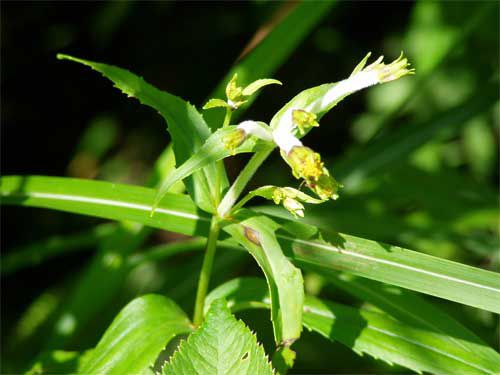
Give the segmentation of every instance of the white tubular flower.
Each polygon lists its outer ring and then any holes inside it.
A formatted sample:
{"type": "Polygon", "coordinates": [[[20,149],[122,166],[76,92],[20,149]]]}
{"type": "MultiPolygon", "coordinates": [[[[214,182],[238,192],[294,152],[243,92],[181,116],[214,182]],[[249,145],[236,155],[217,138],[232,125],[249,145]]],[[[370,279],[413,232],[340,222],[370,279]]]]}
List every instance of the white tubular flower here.
{"type": "Polygon", "coordinates": [[[396,80],[406,75],[414,74],[414,69],[408,69],[409,65],[407,58],[403,57],[402,51],[400,55],[395,61],[387,65],[383,63],[383,56],[381,56],[373,63],[365,67],[367,61],[371,54],[369,52],[362,61],[358,64],[349,78],[339,82],[330,89],[321,99],[310,104],[305,110],[313,113],[317,113],[326,109],[346,96],[360,90],[380,83],[384,83],[396,80]]]}
{"type": "Polygon", "coordinates": [[[252,135],[258,138],[268,142],[273,142],[273,137],[268,126],[263,123],[250,120],[248,120],[240,123],[236,128],[241,129],[248,135],[252,135]]]}

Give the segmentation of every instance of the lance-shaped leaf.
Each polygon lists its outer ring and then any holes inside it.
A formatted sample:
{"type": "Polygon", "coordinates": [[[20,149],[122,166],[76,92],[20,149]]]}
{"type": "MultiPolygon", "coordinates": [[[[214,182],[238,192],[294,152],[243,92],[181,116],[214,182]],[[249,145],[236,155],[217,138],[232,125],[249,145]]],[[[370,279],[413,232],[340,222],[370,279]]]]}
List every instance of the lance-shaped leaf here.
{"type": "MultiPolygon", "coordinates": [[[[177,163],[182,163],[190,158],[192,154],[201,148],[205,141],[210,135],[210,129],[194,106],[180,98],[158,89],[146,82],[140,77],[126,70],[113,66],[81,59],[58,53],[58,59],[66,59],[83,64],[99,72],[114,83],[117,88],[130,97],[135,97],[143,104],[151,107],[158,111],[167,122],[174,146],[174,150],[177,163]]],[[[193,177],[186,180],[186,187],[198,206],[204,210],[210,212],[215,212],[215,197],[220,193],[216,191],[217,170],[215,165],[207,165],[203,170],[193,175],[193,177]]],[[[224,187],[228,186],[225,174],[220,179],[224,187]]]]}
{"type": "Polygon", "coordinates": [[[160,295],[146,295],[133,300],[119,313],[105,333],[80,370],[81,374],[139,374],[146,370],[153,365],[159,354],[171,339],[177,335],[190,332],[192,328],[188,318],[180,308],[172,301],[160,295]]]}
{"type": "MultiPolygon", "coordinates": [[[[155,209],[157,205],[173,185],[177,182],[186,178],[201,169],[215,162],[236,154],[253,152],[258,151],[270,143],[261,140],[245,132],[244,129],[238,126],[229,126],[219,129],[208,138],[200,149],[196,152],[187,160],[167,176],[159,189],[152,208],[155,209]]],[[[255,125],[258,126],[266,126],[264,125],[255,125]]]]}
{"type": "MultiPolygon", "coordinates": [[[[500,274],[387,244],[340,233],[324,232],[315,227],[296,222],[274,218],[274,222],[279,219],[282,229],[276,234],[281,246],[294,263],[304,267],[315,267],[315,270],[341,270],[370,279],[383,282],[494,312],[500,313],[500,274]]],[[[98,181],[37,176],[5,176],[0,179],[0,194],[2,204],[47,208],[116,220],[128,220],[141,223],[148,226],[196,236],[207,236],[210,219],[208,215],[197,209],[188,196],[169,193],[160,205],[152,219],[149,215],[156,191],[148,188],[98,181]]]]}
{"type": "Polygon", "coordinates": [[[302,309],[304,293],[302,276],[300,270],[294,266],[285,256],[276,237],[276,232],[280,226],[269,218],[256,216],[245,219],[245,212],[240,212],[238,224],[231,224],[222,228],[248,250],[255,259],[264,273],[268,284],[272,302],[271,315],[276,343],[281,346],[289,346],[300,337],[302,326],[302,309]]]}
{"type": "Polygon", "coordinates": [[[257,374],[270,375],[274,373],[262,347],[257,341],[255,336],[243,322],[235,319],[226,304],[225,300],[221,299],[213,302],[202,326],[188,337],[187,341],[183,341],[170,360],[163,366],[162,375],[179,375],[183,374],[198,375],[252,375],[257,374]]]}
{"type": "MultiPolygon", "coordinates": [[[[441,316],[445,316],[455,328],[454,332],[445,333],[429,326],[425,327],[406,321],[401,321],[385,313],[356,308],[306,296],[304,304],[303,322],[305,327],[318,333],[332,341],[338,341],[361,355],[365,353],[390,364],[397,364],[418,372],[423,371],[442,374],[496,374],[500,369],[500,355],[468,331],[451,317],[435,308],[441,316]]],[[[233,312],[251,308],[269,308],[270,300],[264,280],[257,278],[238,278],[221,285],[212,291],[207,297],[207,304],[224,297],[233,312]]],[[[432,323],[438,323],[431,315],[425,319],[432,323]]]]}

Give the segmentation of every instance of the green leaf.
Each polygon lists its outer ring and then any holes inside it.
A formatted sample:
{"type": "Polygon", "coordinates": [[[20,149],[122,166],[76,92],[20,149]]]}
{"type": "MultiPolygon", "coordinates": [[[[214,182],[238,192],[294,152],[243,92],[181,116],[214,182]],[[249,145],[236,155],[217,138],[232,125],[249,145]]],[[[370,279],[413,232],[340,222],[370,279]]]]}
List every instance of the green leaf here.
{"type": "MultiPolygon", "coordinates": [[[[233,67],[229,71],[209,97],[218,98],[224,96],[227,82],[237,73],[240,84],[245,85],[262,77],[272,76],[279,66],[284,63],[302,41],[330,10],[336,1],[323,1],[319,2],[302,2],[297,4],[264,38],[259,44],[247,54],[233,67]]],[[[204,116],[211,128],[221,127],[223,116],[218,111],[212,111],[204,116]]],[[[258,97],[255,95],[248,98],[247,104],[244,108],[250,105],[258,97]]],[[[242,113],[241,109],[234,113],[233,120],[242,113]]],[[[263,28],[267,33],[269,25],[265,25],[263,28]]],[[[283,12],[284,8],[277,10],[283,12]]]]}
{"type": "Polygon", "coordinates": [[[137,298],[131,302],[119,313],[103,336],[85,364],[81,369],[80,374],[138,374],[152,366],[160,353],[171,339],[177,335],[189,332],[192,330],[189,320],[181,309],[172,301],[162,296],[152,294],[137,298]]]}
{"type": "Polygon", "coordinates": [[[157,209],[154,217],[150,218],[151,206],[156,194],[154,189],[89,180],[66,178],[32,176],[22,177],[21,176],[1,177],[1,186],[2,204],[15,204],[56,209],[65,211],[115,220],[128,220],[138,222],[145,225],[188,235],[207,235],[210,221],[209,216],[196,208],[189,196],[167,193],[164,200],[157,209]]]}
{"type": "Polygon", "coordinates": [[[336,272],[331,272],[327,279],[338,287],[358,298],[375,306],[400,321],[407,324],[441,334],[447,337],[450,346],[460,347],[467,352],[474,353],[480,360],[490,364],[490,368],[494,368],[493,364],[497,363],[500,370],[500,355],[493,349],[487,346],[472,332],[424,298],[409,291],[384,284],[336,272]]]}
{"type": "MultiPolygon", "coordinates": [[[[173,140],[175,156],[178,163],[182,163],[201,147],[206,139],[210,136],[210,130],[201,115],[195,107],[180,98],[163,91],[159,90],[146,82],[141,78],[124,69],[109,65],[85,60],[62,54],[57,54],[58,59],[65,59],[83,64],[99,72],[114,83],[117,88],[130,97],[135,97],[143,104],[151,107],[159,112],[167,122],[169,132],[173,140]]],[[[215,212],[216,204],[214,199],[218,196],[219,192],[215,191],[217,176],[217,171],[215,165],[210,165],[186,181],[186,187],[199,207],[208,212],[215,212]]],[[[224,174],[222,181],[227,187],[227,180],[224,174]]]]}
{"type": "MultiPolygon", "coordinates": [[[[334,234],[322,231],[312,226],[280,219],[281,228],[276,234],[282,249],[298,265],[319,270],[341,270],[367,278],[387,283],[494,312],[500,313],[500,275],[496,273],[382,243],[340,233],[334,234]]],[[[111,219],[136,221],[145,225],[195,236],[207,236],[210,218],[198,210],[189,197],[170,193],[160,205],[154,218],[149,218],[149,212],[156,192],[152,189],[95,181],[52,177],[18,176],[8,176],[0,178],[0,193],[3,203],[48,208],[111,219]]]]}
{"type": "Polygon", "coordinates": [[[166,178],[159,189],[153,205],[154,209],[159,202],[160,202],[175,183],[184,179],[201,169],[215,162],[236,154],[254,152],[266,147],[267,143],[251,136],[246,138],[240,145],[233,150],[225,146],[224,139],[237,129],[237,126],[228,126],[218,130],[208,138],[201,148],[182,164],[171,173],[166,178]]]}
{"type": "MultiPolygon", "coordinates": [[[[459,329],[449,335],[432,328],[397,320],[385,313],[370,311],[321,300],[307,296],[304,305],[304,326],[319,333],[329,340],[340,342],[359,354],[365,353],[389,363],[401,365],[418,372],[426,371],[433,373],[456,374],[496,374],[500,368],[499,355],[475,337],[472,341],[467,337],[460,335],[466,330],[448,316],[449,322],[459,329]]],[[[226,298],[232,311],[238,311],[250,308],[269,308],[270,302],[264,280],[256,278],[238,278],[223,284],[212,291],[207,297],[207,303],[220,298],[226,298]]],[[[437,309],[442,316],[447,316],[437,309]]]]}
{"type": "Polygon", "coordinates": [[[203,107],[204,110],[214,108],[231,108],[231,106],[226,102],[225,101],[220,99],[213,98],[209,100],[203,107]]]}
{"type": "Polygon", "coordinates": [[[281,85],[283,84],[279,81],[275,79],[258,79],[247,86],[243,89],[242,94],[245,96],[250,96],[265,86],[275,84],[281,85]]]}
{"type": "Polygon", "coordinates": [[[263,216],[245,219],[236,224],[231,224],[222,228],[248,250],[255,259],[264,273],[269,287],[272,303],[271,315],[276,343],[285,346],[289,346],[300,337],[302,326],[302,307],[304,295],[302,274],[285,256],[276,237],[276,232],[280,226],[268,218],[263,216]]]}
{"type": "Polygon", "coordinates": [[[274,373],[262,347],[257,342],[255,335],[247,328],[243,322],[235,319],[231,314],[224,300],[218,300],[213,302],[208,312],[206,319],[200,328],[189,336],[187,341],[182,342],[180,346],[169,362],[165,364],[162,373],[166,375],[188,374],[193,375],[237,375],[270,374],[274,373]]]}

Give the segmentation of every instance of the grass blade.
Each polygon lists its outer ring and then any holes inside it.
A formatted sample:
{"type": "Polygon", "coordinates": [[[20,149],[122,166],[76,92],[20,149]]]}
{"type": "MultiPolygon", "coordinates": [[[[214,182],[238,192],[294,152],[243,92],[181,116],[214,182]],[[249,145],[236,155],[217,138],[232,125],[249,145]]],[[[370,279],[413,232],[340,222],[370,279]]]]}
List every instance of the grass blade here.
{"type": "MultiPolygon", "coordinates": [[[[282,227],[276,234],[284,253],[292,257],[295,263],[317,271],[342,270],[367,278],[383,282],[494,312],[500,313],[500,275],[496,273],[381,243],[344,234],[334,234],[325,232],[311,226],[290,221],[280,220],[282,227]]],[[[187,196],[168,194],[154,218],[149,217],[149,211],[156,192],[151,189],[101,182],[49,177],[11,177],[2,177],[0,187],[3,204],[14,204],[49,208],[118,220],[132,220],[148,226],[170,230],[190,235],[205,236],[208,232],[209,218],[195,207],[187,196]]]]}

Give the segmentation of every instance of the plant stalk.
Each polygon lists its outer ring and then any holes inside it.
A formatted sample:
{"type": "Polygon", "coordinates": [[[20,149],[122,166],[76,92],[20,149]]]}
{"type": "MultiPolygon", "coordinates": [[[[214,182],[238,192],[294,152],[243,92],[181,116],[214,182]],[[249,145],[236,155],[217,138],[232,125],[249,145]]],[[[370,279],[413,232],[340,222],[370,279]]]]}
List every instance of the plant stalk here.
{"type": "Polygon", "coordinates": [[[203,320],[204,304],[208,288],[216,250],[218,237],[219,237],[220,229],[218,218],[217,216],[213,216],[212,218],[210,230],[207,241],[206,249],[198,283],[193,320],[194,326],[199,326],[203,320]]]}
{"type": "Polygon", "coordinates": [[[260,166],[274,149],[270,148],[255,153],[238,176],[222,200],[217,210],[219,217],[224,218],[231,209],[250,180],[260,166]]]}

